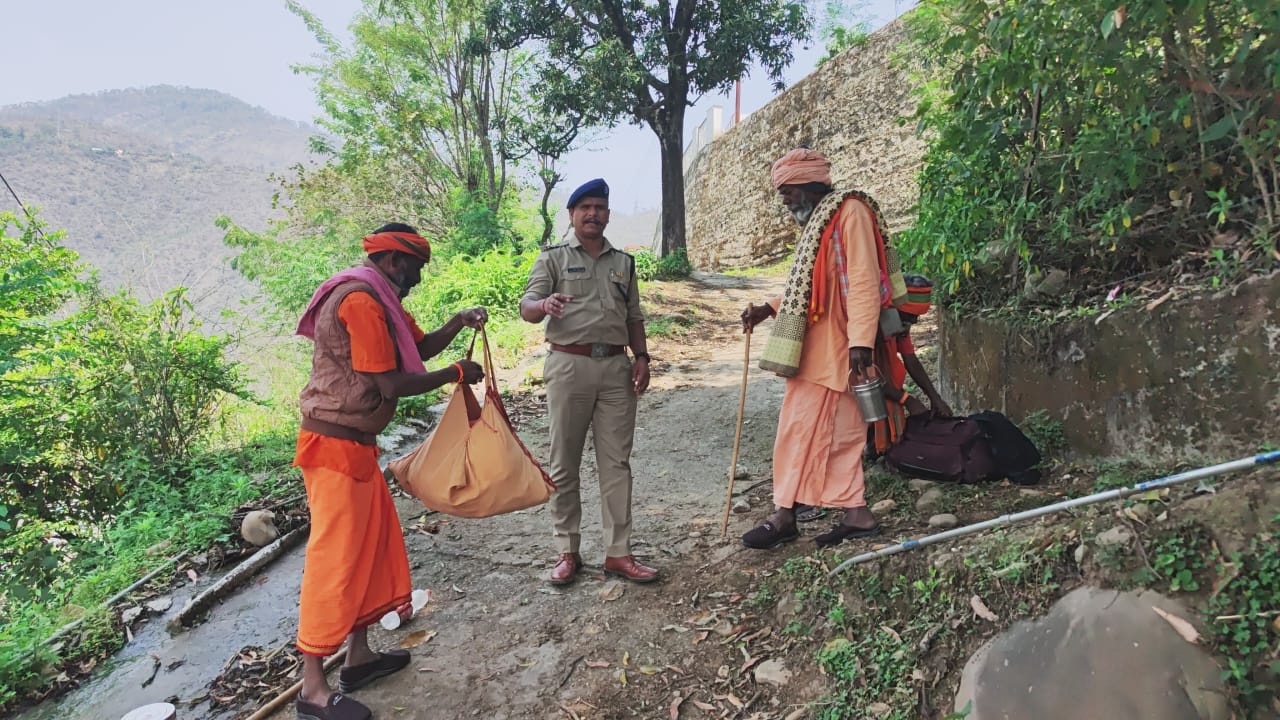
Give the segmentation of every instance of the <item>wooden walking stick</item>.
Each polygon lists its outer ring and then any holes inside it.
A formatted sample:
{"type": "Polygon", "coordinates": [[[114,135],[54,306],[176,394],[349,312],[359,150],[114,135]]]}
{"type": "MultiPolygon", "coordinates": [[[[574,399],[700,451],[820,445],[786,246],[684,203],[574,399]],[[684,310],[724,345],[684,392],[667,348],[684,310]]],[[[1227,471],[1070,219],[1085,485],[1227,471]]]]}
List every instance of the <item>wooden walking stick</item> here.
{"type": "MultiPolygon", "coordinates": [[[[729,477],[728,490],[722,525],[722,538],[727,534],[727,527],[732,501],[734,483],[737,472],[737,466],[744,411],[750,361],[750,343],[752,331],[750,327],[745,331],[744,344],[744,364],[743,368],[736,428],[735,433],[731,465],[729,469],[729,477]]],[[[753,307],[748,304],[748,315],[753,307]]]]}

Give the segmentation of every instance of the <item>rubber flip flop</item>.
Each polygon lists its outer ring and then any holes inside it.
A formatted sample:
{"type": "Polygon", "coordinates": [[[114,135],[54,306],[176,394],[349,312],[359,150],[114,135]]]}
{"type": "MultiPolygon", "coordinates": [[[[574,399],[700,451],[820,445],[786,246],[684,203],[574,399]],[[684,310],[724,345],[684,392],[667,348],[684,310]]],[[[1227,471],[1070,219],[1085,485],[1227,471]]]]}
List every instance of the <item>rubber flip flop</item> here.
{"type": "Polygon", "coordinates": [[[815,537],[815,543],[820,547],[829,547],[837,545],[850,538],[861,538],[877,536],[881,532],[879,524],[869,528],[858,528],[841,524],[836,526],[832,531],[815,537]]]}
{"type": "Polygon", "coordinates": [[[795,517],[797,522],[805,523],[819,520],[827,515],[827,509],[822,507],[805,505],[797,503],[795,507],[795,517]]]}

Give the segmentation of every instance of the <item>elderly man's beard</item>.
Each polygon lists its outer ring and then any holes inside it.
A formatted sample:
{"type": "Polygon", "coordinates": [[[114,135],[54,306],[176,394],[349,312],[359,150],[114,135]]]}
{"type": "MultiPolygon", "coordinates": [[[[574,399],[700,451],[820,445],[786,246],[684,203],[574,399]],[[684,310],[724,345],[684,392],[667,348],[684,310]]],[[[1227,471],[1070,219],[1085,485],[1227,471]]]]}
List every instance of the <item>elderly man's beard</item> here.
{"type": "Polygon", "coordinates": [[[812,215],[815,208],[814,204],[807,198],[798,202],[786,206],[799,225],[805,225],[812,215]]]}

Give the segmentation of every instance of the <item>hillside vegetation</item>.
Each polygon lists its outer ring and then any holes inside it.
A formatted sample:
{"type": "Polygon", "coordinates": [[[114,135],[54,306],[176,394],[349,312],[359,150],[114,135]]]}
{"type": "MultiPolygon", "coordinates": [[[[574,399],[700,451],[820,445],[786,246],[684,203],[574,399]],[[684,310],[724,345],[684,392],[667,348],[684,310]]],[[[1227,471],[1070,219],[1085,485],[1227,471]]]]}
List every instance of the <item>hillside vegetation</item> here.
{"type": "MultiPolygon", "coordinates": [[[[174,87],[157,87],[74,96],[50,102],[0,108],[0,167],[24,203],[39,209],[43,222],[66,231],[64,243],[97,269],[105,288],[131,288],[143,299],[156,299],[179,285],[190,289],[189,297],[204,317],[214,319],[221,309],[234,307],[251,293],[251,286],[224,262],[231,254],[213,221],[221,214],[233,214],[247,225],[262,226],[272,214],[274,186],[269,177],[307,159],[312,127],[279,118],[220,92],[174,87]]],[[[7,193],[0,197],[0,209],[19,211],[7,193]]]]}

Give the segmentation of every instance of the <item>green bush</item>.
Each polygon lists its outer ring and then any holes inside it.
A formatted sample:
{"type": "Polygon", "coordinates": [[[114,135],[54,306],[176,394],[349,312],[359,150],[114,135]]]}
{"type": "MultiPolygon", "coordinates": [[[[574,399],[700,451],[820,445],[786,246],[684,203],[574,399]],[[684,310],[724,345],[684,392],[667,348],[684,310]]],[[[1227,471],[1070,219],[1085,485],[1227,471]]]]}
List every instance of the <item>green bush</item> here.
{"type": "Polygon", "coordinates": [[[226,359],[230,339],[202,335],[181,289],[145,306],[125,295],[103,296],[90,287],[79,295],[79,308],[38,345],[25,348],[3,376],[7,392],[0,406],[0,463],[10,481],[0,493],[0,501],[30,518],[99,520],[107,516],[130,487],[130,480],[146,470],[184,459],[199,446],[220,417],[221,401],[228,395],[247,396],[235,364],[226,359]]]}
{"type": "Polygon", "coordinates": [[[640,280],[649,281],[656,279],[658,271],[658,258],[651,250],[639,250],[632,253],[633,258],[635,259],[637,276],[640,280]]]}
{"type": "Polygon", "coordinates": [[[1178,3],[1150,0],[1120,4],[1103,0],[925,0],[908,21],[914,39],[910,52],[924,63],[923,95],[918,109],[920,128],[928,137],[916,226],[899,237],[908,264],[933,278],[948,302],[991,307],[1013,301],[1028,277],[1053,266],[1071,272],[1071,288],[1036,302],[1072,304],[1083,297],[1096,297],[1133,275],[1197,271],[1220,282],[1276,267],[1275,235],[1280,226],[1280,194],[1276,181],[1280,120],[1275,110],[1275,93],[1280,84],[1280,15],[1267,0],[1200,0],[1178,3]]]}
{"type": "Polygon", "coordinates": [[[656,280],[673,280],[688,277],[693,269],[684,249],[679,249],[659,258],[650,250],[642,250],[632,253],[635,259],[637,277],[641,280],[649,281],[656,280]]]}

